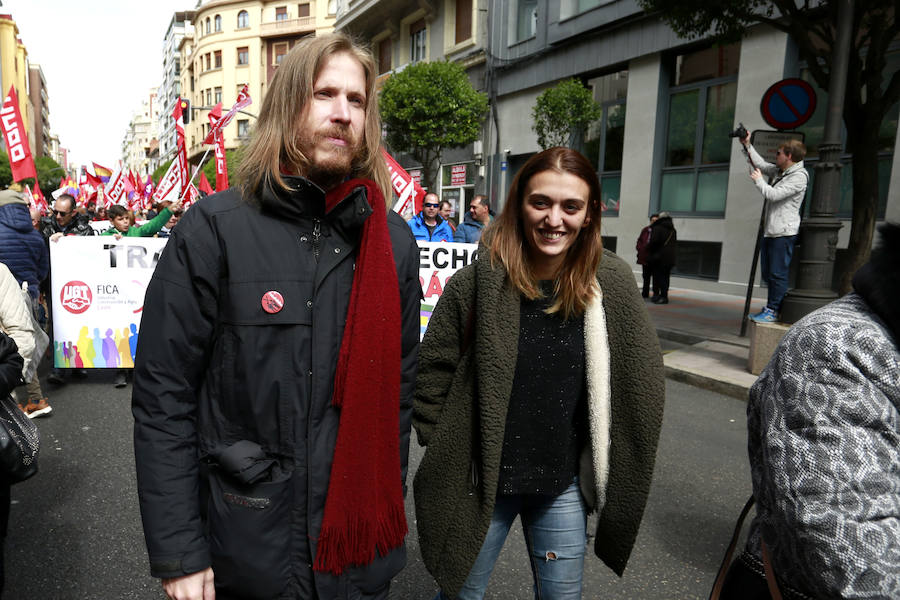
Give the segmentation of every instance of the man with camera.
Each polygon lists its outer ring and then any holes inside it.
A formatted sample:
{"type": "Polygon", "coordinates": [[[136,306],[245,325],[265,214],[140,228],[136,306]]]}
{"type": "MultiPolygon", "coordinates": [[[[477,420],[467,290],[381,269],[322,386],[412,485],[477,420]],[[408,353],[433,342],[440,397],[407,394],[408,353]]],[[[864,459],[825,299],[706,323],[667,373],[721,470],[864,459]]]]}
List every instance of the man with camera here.
{"type": "Polygon", "coordinates": [[[769,163],[750,145],[750,135],[742,125],[736,132],[751,166],[750,176],[765,200],[765,224],[760,256],[761,276],[768,286],[768,296],[766,306],[758,313],[748,316],[754,322],[778,322],[783,298],[787,294],[789,269],[800,222],[800,208],[806,193],[809,177],[803,163],[806,152],[806,146],[798,140],[790,140],[782,144],[776,152],[775,163],[769,163]]]}

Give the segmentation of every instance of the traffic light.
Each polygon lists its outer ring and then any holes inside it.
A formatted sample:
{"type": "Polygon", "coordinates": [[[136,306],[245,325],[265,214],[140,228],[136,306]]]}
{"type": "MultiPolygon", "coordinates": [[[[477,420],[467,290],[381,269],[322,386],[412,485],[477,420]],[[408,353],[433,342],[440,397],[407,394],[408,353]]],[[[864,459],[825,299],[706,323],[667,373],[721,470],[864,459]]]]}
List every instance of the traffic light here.
{"type": "Polygon", "coordinates": [[[185,98],[180,98],[183,120],[183,124],[186,125],[190,123],[191,115],[191,109],[190,100],[185,98]]]}

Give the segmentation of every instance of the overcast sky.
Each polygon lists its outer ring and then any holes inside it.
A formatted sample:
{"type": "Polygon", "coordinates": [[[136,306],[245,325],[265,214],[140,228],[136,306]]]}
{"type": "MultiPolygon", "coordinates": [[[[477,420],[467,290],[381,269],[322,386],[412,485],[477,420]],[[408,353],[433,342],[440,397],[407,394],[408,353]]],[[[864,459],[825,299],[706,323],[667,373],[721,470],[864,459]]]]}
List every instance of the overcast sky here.
{"type": "Polygon", "coordinates": [[[19,37],[27,48],[29,61],[42,67],[47,86],[51,130],[59,137],[62,146],[69,149],[69,164],[89,164],[92,160],[113,169],[121,157],[121,144],[132,115],[140,109],[150,90],[159,86],[162,80],[162,47],[167,28],[174,12],[194,9],[197,0],[152,0],[145,2],[130,0],[1,0],[0,14],[11,14],[19,29],[19,37]]]}

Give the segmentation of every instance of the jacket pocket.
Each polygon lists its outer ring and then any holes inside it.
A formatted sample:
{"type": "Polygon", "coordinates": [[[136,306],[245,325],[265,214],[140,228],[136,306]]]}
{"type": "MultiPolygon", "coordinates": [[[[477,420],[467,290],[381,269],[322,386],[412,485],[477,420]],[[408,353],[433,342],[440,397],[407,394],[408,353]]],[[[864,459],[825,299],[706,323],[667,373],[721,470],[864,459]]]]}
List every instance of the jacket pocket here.
{"type": "Polygon", "coordinates": [[[290,573],[291,474],[281,474],[278,480],[244,485],[235,482],[213,467],[209,474],[208,527],[210,548],[217,592],[246,599],[274,599],[287,585],[290,573]]]}
{"type": "Polygon", "coordinates": [[[376,558],[368,565],[357,567],[352,567],[347,570],[350,583],[366,594],[373,594],[384,588],[405,566],[407,561],[405,542],[383,556],[376,552],[376,558]]]}

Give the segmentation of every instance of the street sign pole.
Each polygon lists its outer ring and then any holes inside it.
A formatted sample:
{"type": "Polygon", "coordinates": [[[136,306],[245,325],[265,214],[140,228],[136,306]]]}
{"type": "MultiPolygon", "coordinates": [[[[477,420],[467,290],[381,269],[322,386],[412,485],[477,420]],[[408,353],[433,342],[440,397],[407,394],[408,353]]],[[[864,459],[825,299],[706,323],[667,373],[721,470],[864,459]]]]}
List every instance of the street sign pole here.
{"type": "Polygon", "coordinates": [[[784,300],[781,313],[781,320],[786,323],[794,323],[805,315],[837,298],[832,286],[834,263],[839,229],[843,226],[835,216],[840,199],[841,161],[842,146],[840,134],[851,40],[854,0],[838,0],[837,36],[831,61],[828,108],[822,144],[818,147],[820,160],[816,166],[816,174],[809,217],[801,222],[802,242],[799,253],[799,266],[795,289],[789,291],[784,300]]]}

